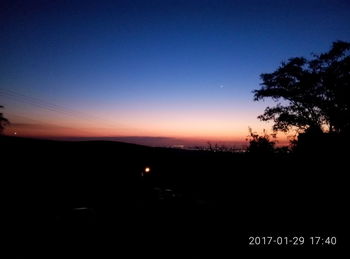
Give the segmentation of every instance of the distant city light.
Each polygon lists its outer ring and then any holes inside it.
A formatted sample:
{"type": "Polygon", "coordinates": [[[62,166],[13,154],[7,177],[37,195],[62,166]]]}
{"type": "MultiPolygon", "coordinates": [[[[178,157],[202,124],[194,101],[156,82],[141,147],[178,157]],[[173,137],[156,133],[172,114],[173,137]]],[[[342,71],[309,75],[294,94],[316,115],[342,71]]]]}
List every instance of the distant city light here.
{"type": "Polygon", "coordinates": [[[151,170],[150,167],[146,167],[144,171],[146,173],[150,173],[151,170]]]}

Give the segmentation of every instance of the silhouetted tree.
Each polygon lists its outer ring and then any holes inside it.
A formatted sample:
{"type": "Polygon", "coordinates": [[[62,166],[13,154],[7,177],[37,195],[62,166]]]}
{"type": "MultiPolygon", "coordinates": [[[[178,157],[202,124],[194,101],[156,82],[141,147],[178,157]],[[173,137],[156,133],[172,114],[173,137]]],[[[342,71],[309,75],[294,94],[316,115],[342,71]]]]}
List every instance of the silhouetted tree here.
{"type": "MultiPolygon", "coordinates": [[[[9,123],[8,119],[6,119],[3,115],[3,113],[0,113],[0,136],[3,132],[6,125],[7,126],[9,123]]],[[[4,108],[4,107],[0,105],[0,108],[4,108]]]]}
{"type": "Polygon", "coordinates": [[[247,139],[248,142],[249,140],[249,145],[247,150],[249,153],[260,154],[269,154],[274,153],[274,149],[276,142],[271,140],[271,137],[274,138],[277,136],[274,134],[268,135],[264,129],[263,133],[264,134],[260,136],[260,135],[254,132],[253,132],[251,128],[249,128],[249,135],[247,139]]]}
{"type": "Polygon", "coordinates": [[[264,112],[258,118],[264,121],[274,121],[273,130],[288,131],[292,128],[296,128],[300,131],[317,132],[330,132],[348,135],[350,131],[350,58],[349,53],[350,47],[350,43],[341,41],[336,41],[328,52],[319,55],[313,54],[313,58],[309,60],[302,57],[290,58],[287,63],[283,62],[279,68],[272,73],[261,74],[262,81],[260,90],[254,90],[254,100],[257,101],[267,98],[271,98],[278,104],[273,107],[267,107],[264,112]]]}

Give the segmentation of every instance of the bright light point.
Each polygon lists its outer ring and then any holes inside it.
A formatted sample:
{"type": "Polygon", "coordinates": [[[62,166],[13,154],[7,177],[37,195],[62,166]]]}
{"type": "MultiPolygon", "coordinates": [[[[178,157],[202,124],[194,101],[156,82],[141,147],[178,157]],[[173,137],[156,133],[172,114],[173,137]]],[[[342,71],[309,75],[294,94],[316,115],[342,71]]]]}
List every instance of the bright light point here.
{"type": "Polygon", "coordinates": [[[14,135],[17,135],[17,132],[14,132],[14,135]]]}
{"type": "Polygon", "coordinates": [[[146,167],[144,171],[146,172],[144,173],[149,173],[151,171],[149,167],[146,167]]]}

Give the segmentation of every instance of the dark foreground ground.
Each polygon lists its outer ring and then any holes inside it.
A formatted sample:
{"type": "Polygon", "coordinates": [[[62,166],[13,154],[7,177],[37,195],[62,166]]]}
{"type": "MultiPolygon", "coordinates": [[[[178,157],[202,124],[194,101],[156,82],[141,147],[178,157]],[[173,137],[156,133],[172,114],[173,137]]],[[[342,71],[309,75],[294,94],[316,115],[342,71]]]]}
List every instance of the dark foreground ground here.
{"type": "Polygon", "coordinates": [[[349,202],[347,197],[349,188],[348,173],[348,153],[344,151],[330,152],[326,155],[319,154],[260,156],[244,154],[221,153],[154,148],[115,142],[61,142],[3,137],[0,140],[1,154],[2,211],[6,228],[5,245],[9,250],[12,258],[44,257],[49,258],[84,258],[88,257],[103,258],[134,258],[138,256],[158,258],[202,258],[209,256],[213,258],[228,258],[243,253],[260,255],[264,252],[333,254],[349,246],[348,240],[349,202]],[[304,237],[306,242],[302,245],[291,243],[287,245],[249,245],[249,236],[257,237],[304,237]],[[320,244],[311,246],[310,236],[336,236],[337,245],[320,244]],[[151,167],[151,174],[141,175],[145,167],[151,167]]]}

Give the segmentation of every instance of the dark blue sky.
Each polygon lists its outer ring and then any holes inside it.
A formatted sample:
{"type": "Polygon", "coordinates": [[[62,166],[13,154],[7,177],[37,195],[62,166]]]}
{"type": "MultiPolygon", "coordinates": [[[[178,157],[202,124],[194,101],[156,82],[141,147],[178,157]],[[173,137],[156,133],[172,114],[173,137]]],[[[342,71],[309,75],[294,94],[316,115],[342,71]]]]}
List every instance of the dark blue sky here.
{"type": "Polygon", "coordinates": [[[259,75],[264,72],[272,72],[282,60],[295,56],[308,56],[312,52],[326,52],[334,40],[350,41],[350,1],[331,0],[327,1],[198,1],[146,1],[2,1],[0,5],[0,88],[3,92],[0,100],[14,122],[64,126],[77,130],[70,135],[79,135],[77,129],[84,130],[84,135],[132,135],[221,138],[230,139],[245,138],[248,125],[260,129],[269,126],[257,120],[256,116],[262,112],[267,103],[253,103],[251,91],[259,86],[259,75]],[[29,103],[27,98],[38,98],[37,102],[46,101],[40,106],[50,105],[94,115],[98,119],[93,127],[82,119],[69,118],[29,103]],[[107,120],[109,126],[102,125],[107,120]]]}

